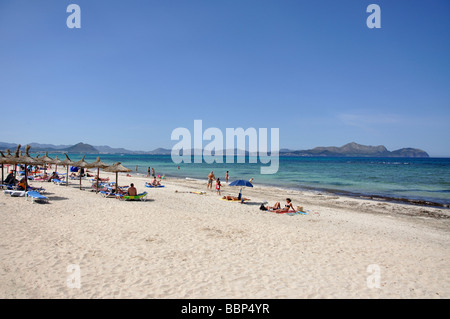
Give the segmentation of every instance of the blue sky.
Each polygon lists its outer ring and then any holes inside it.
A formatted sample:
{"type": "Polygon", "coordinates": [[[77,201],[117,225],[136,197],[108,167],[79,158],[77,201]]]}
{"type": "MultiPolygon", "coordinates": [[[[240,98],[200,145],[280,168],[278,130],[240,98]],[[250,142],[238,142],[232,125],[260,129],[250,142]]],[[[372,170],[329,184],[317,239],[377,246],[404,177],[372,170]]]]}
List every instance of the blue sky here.
{"type": "Polygon", "coordinates": [[[224,131],[228,127],[279,128],[281,148],[305,149],[317,146],[339,146],[352,141],[369,145],[384,145],[391,150],[403,147],[418,147],[435,156],[450,156],[450,0],[413,1],[318,0],[314,1],[286,0],[224,0],[120,1],[52,0],[42,1],[0,0],[0,102],[2,113],[1,142],[71,144],[79,142],[138,150],[149,150],[159,147],[172,147],[176,142],[170,140],[171,131],[180,126],[193,130],[194,119],[203,119],[203,127],[218,127],[224,131]],[[368,29],[366,8],[372,2],[381,6],[381,29],[368,29]],[[66,7],[73,2],[81,7],[81,29],[68,29],[66,7]],[[4,125],[13,118],[16,125],[4,125]]]}

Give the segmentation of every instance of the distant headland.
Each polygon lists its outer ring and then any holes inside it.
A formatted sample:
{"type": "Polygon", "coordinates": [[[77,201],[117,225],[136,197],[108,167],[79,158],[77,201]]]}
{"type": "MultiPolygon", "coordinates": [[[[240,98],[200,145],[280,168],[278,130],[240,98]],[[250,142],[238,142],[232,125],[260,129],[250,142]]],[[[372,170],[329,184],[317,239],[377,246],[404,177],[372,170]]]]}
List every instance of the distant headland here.
{"type": "MultiPolygon", "coordinates": [[[[280,156],[287,156],[318,157],[410,157],[429,158],[428,153],[420,149],[414,148],[403,148],[393,151],[389,151],[384,145],[374,146],[368,146],[352,142],[339,147],[334,146],[326,147],[316,147],[312,149],[302,150],[280,149],[280,156]]],[[[33,152],[63,153],[80,154],[139,154],[162,155],[171,155],[171,149],[159,148],[149,151],[134,151],[123,148],[113,148],[105,145],[101,146],[94,146],[81,142],[74,145],[57,145],[49,144],[29,143],[33,152]]],[[[15,151],[17,144],[13,143],[0,142],[0,149],[3,150],[9,149],[15,151]]]]}

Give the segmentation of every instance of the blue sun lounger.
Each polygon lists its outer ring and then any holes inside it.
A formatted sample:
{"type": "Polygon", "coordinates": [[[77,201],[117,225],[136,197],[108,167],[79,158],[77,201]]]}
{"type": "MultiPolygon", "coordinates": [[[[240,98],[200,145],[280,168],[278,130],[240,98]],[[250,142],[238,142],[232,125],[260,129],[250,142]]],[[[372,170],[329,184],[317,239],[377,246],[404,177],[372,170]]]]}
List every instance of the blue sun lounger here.
{"type": "Polygon", "coordinates": [[[52,179],[53,183],[59,185],[64,185],[68,183],[65,181],[63,181],[59,179],[52,179]]]}
{"type": "Polygon", "coordinates": [[[21,197],[25,196],[25,191],[21,190],[23,191],[17,190],[5,190],[3,191],[5,195],[10,195],[12,197],[21,197]]]}
{"type": "Polygon", "coordinates": [[[44,202],[48,202],[48,198],[35,191],[30,191],[26,192],[26,194],[27,199],[28,197],[32,198],[33,204],[36,201],[44,202]]]}

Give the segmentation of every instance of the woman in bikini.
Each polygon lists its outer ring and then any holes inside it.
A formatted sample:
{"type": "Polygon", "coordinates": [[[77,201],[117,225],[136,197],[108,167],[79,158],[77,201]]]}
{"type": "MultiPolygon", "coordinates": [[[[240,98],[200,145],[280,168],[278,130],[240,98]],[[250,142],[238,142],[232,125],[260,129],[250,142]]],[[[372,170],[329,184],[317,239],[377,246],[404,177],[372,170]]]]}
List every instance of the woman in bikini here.
{"type": "Polygon", "coordinates": [[[281,207],[281,206],[280,202],[276,202],[274,206],[272,207],[267,206],[267,210],[273,211],[277,213],[284,212],[286,212],[292,209],[292,211],[295,211],[292,202],[290,198],[286,198],[286,203],[284,207],[281,207]]]}

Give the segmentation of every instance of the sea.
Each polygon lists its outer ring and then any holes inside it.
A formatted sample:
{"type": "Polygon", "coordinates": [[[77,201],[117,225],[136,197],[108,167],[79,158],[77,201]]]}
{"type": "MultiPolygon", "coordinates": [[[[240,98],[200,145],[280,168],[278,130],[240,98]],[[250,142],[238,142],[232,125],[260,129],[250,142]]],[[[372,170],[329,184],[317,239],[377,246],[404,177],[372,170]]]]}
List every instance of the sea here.
{"type": "MultiPolygon", "coordinates": [[[[276,174],[261,174],[261,167],[270,165],[259,162],[252,164],[249,157],[239,159],[245,163],[237,163],[239,158],[235,158],[234,163],[226,163],[225,158],[223,163],[174,163],[170,155],[90,154],[85,157],[86,162],[95,161],[98,155],[104,163],[110,164],[121,162],[123,166],[133,170],[133,174],[147,175],[148,168],[153,168],[157,175],[184,179],[188,178],[206,181],[208,175],[211,171],[224,182],[227,170],[231,181],[241,179],[248,180],[253,178],[253,185],[270,186],[295,190],[306,190],[326,194],[335,194],[356,197],[441,207],[448,208],[450,204],[450,158],[386,158],[354,157],[301,157],[279,156],[279,168],[276,174]]],[[[68,154],[72,161],[81,160],[81,154],[68,154]]]]}

